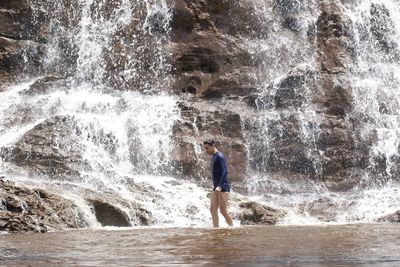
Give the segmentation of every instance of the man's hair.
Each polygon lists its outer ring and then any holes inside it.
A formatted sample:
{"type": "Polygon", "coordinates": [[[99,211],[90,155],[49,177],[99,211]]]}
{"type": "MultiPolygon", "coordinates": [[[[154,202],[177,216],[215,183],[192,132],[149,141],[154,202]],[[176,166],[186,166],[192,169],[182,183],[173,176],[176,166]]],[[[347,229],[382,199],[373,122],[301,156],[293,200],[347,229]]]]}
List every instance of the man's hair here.
{"type": "Polygon", "coordinates": [[[212,139],[208,139],[203,141],[203,145],[207,145],[212,146],[214,147],[215,145],[215,141],[212,139]]]}

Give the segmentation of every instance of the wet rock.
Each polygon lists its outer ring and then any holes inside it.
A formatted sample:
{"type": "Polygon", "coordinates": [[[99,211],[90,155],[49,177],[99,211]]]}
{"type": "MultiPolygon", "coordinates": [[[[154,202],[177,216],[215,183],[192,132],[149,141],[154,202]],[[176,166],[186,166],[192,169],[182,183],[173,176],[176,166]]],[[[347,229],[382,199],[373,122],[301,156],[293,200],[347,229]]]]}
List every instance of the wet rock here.
{"type": "Polygon", "coordinates": [[[314,218],[318,218],[317,219],[322,221],[329,222],[335,221],[337,213],[337,207],[336,205],[331,199],[327,198],[321,198],[314,201],[305,204],[305,211],[314,218]]]}
{"type": "MultiPolygon", "coordinates": [[[[0,36],[0,80],[4,81],[4,84],[7,80],[11,80],[11,75],[12,71],[16,68],[15,65],[15,61],[18,61],[17,56],[18,58],[16,51],[18,50],[19,46],[16,42],[0,36]]],[[[0,90],[2,89],[3,85],[0,85],[0,90]]]]}
{"type": "Polygon", "coordinates": [[[184,32],[186,31],[189,32],[193,30],[194,30],[197,20],[196,16],[193,10],[187,9],[181,6],[179,6],[180,3],[178,2],[172,11],[171,27],[176,31],[180,30],[184,32]]]}
{"type": "Polygon", "coordinates": [[[176,59],[176,67],[177,71],[184,72],[191,72],[196,70],[200,71],[204,73],[214,73],[218,71],[218,63],[214,60],[215,56],[214,53],[211,49],[207,48],[198,47],[194,47],[181,56],[176,59]]]}
{"type": "MultiPolygon", "coordinates": [[[[177,161],[184,158],[187,163],[184,168],[186,175],[195,172],[206,174],[206,170],[200,171],[190,167],[203,161],[207,162],[207,158],[192,152],[205,136],[211,136],[221,140],[221,149],[231,150],[231,144],[237,144],[240,157],[233,161],[244,163],[234,175],[245,176],[249,168],[263,174],[280,173],[287,175],[302,175],[311,179],[317,179],[338,190],[349,189],[360,181],[355,170],[365,168],[369,153],[368,148],[359,144],[357,135],[352,127],[353,95],[348,78],[349,66],[354,64],[355,52],[351,21],[340,4],[333,2],[320,3],[317,21],[306,24],[299,20],[303,5],[298,1],[275,0],[273,9],[283,29],[273,26],[275,31],[287,29],[295,36],[308,27],[309,40],[316,49],[316,68],[293,67],[279,81],[273,80],[262,93],[258,89],[259,84],[245,74],[256,73],[258,64],[267,64],[265,55],[258,60],[252,55],[248,55],[238,44],[237,35],[244,37],[252,36],[252,31],[257,32],[257,38],[267,38],[269,32],[268,21],[246,22],[241,26],[231,20],[226,14],[231,14],[233,18],[254,16],[257,10],[236,2],[225,3],[218,11],[212,9],[206,0],[201,6],[200,1],[179,1],[176,6],[190,26],[186,29],[177,26],[173,31],[173,60],[176,92],[184,93],[187,98],[185,105],[189,106],[200,97],[205,100],[196,111],[183,113],[183,122],[176,126],[177,132],[176,143],[181,143],[182,152],[177,161]],[[243,103],[248,105],[240,113],[240,121],[230,114],[229,107],[219,114],[209,112],[201,106],[225,106],[228,98],[239,106],[243,103]],[[247,115],[248,107],[260,111],[270,110],[276,118],[264,118],[247,115]],[[213,69],[202,67],[209,58],[219,67],[213,69]],[[208,27],[200,27],[199,17],[209,21],[208,27]],[[309,116],[310,108],[317,113],[313,117],[309,116]],[[256,23],[262,25],[264,29],[257,28],[256,23]]],[[[243,181],[243,178],[233,178],[237,181],[243,181]]]]}
{"type": "Polygon", "coordinates": [[[300,26],[298,20],[296,18],[292,17],[289,17],[285,18],[282,24],[284,28],[288,29],[292,31],[296,32],[300,30],[300,26]]]}
{"type": "Polygon", "coordinates": [[[385,5],[381,4],[376,4],[371,4],[370,13],[371,17],[370,18],[370,31],[378,42],[378,46],[379,46],[381,50],[388,54],[394,54],[398,59],[399,55],[398,47],[396,43],[391,37],[394,33],[393,28],[394,30],[394,23],[391,18],[389,11],[385,5]]]}
{"type": "Polygon", "coordinates": [[[125,212],[118,208],[114,206],[99,199],[90,199],[88,200],[93,207],[95,215],[98,221],[104,226],[110,226],[127,227],[132,226],[128,216],[125,212]]]}
{"type": "Polygon", "coordinates": [[[2,148],[1,153],[2,158],[6,161],[12,162],[18,166],[23,166],[28,168],[37,173],[46,174],[56,177],[60,175],[66,175],[72,177],[79,175],[79,170],[86,165],[82,160],[82,148],[79,144],[79,139],[80,131],[74,118],[67,116],[56,116],[45,121],[37,125],[29,131],[15,144],[8,147],[2,148]]]}
{"type": "Polygon", "coordinates": [[[279,118],[258,121],[257,124],[253,124],[254,130],[254,141],[249,148],[250,156],[249,163],[252,169],[264,174],[276,172],[287,172],[289,175],[302,174],[313,178],[316,173],[312,155],[305,154],[308,149],[307,144],[301,137],[302,131],[301,126],[301,122],[297,116],[286,116],[282,114],[279,118]],[[265,136],[265,138],[257,138],[256,136],[265,136]]]}
{"type": "Polygon", "coordinates": [[[16,79],[21,73],[24,68],[29,73],[35,73],[40,67],[40,62],[42,55],[43,47],[38,43],[34,41],[34,37],[39,34],[39,26],[35,24],[32,15],[32,11],[29,2],[24,0],[16,1],[7,0],[0,3],[0,82],[0,91],[3,84],[8,83],[16,79]],[[25,60],[27,56],[31,56],[28,62],[25,60]]]}
{"type": "Polygon", "coordinates": [[[6,1],[0,4],[0,36],[5,37],[16,40],[23,39],[31,39],[32,36],[30,32],[34,33],[34,26],[31,21],[32,17],[32,11],[30,5],[27,0],[15,1],[6,1]]]}
{"type": "Polygon", "coordinates": [[[47,94],[55,90],[59,90],[63,88],[65,88],[69,85],[69,81],[64,79],[66,78],[64,77],[52,76],[47,76],[38,80],[34,83],[27,89],[21,92],[20,93],[20,94],[25,95],[34,95],[47,94]]]}
{"type": "Polygon", "coordinates": [[[289,75],[282,80],[278,86],[277,92],[275,93],[274,100],[276,109],[289,108],[297,108],[301,106],[305,100],[304,93],[304,88],[303,86],[305,82],[305,77],[302,75],[289,75]]]}
{"type": "Polygon", "coordinates": [[[156,221],[152,213],[145,208],[140,202],[144,203],[151,199],[161,200],[162,196],[156,193],[156,191],[153,187],[146,183],[135,183],[133,178],[128,177],[119,177],[116,187],[113,189],[101,186],[95,190],[91,190],[86,188],[76,191],[76,187],[71,189],[76,195],[85,196],[85,200],[98,222],[105,226],[129,227],[130,226],[144,226],[153,225],[156,221]],[[121,185],[135,196],[135,200],[127,200],[121,196],[120,191],[121,185]]]}
{"type": "Polygon", "coordinates": [[[385,222],[396,223],[400,223],[400,211],[396,211],[398,212],[381,217],[376,221],[380,222],[385,222]]]}
{"type": "Polygon", "coordinates": [[[250,201],[251,202],[246,202],[239,204],[239,210],[237,217],[241,222],[242,225],[249,225],[260,224],[275,225],[278,221],[284,217],[286,213],[282,211],[268,207],[259,203],[250,201]]]}
{"type": "Polygon", "coordinates": [[[67,228],[79,228],[87,226],[87,225],[78,209],[72,202],[54,194],[41,189],[30,189],[22,186],[18,186],[13,183],[0,177],[0,231],[15,232],[46,232],[50,230],[59,230],[67,228]]]}
{"type": "Polygon", "coordinates": [[[336,73],[346,72],[348,67],[352,62],[352,58],[354,49],[353,45],[354,41],[351,34],[351,23],[350,18],[345,15],[345,13],[336,5],[332,3],[323,5],[320,16],[318,18],[316,24],[316,30],[318,50],[319,57],[318,61],[320,64],[321,71],[333,74],[336,73]]]}
{"type": "Polygon", "coordinates": [[[200,148],[200,144],[193,143],[197,141],[189,139],[185,137],[181,137],[174,142],[176,142],[174,146],[175,148],[172,155],[174,163],[173,164],[177,172],[176,174],[180,176],[189,177],[194,177],[197,173],[201,172],[201,168],[198,163],[199,158],[196,153],[196,145],[200,148]]]}
{"type": "MultiPolygon", "coordinates": [[[[213,9],[214,12],[210,12],[208,17],[219,31],[232,37],[241,36],[247,38],[259,38],[267,36],[270,28],[265,26],[268,20],[268,19],[258,15],[257,19],[249,20],[248,18],[253,16],[254,17],[256,13],[261,11],[257,9],[259,9],[260,5],[254,4],[250,4],[246,2],[232,1],[220,1],[224,2],[218,6],[221,7],[217,9],[213,9]]],[[[210,6],[214,2],[218,1],[208,1],[210,6]]]]}
{"type": "Polygon", "coordinates": [[[15,17],[15,12],[14,12],[10,10],[0,9],[0,32],[1,36],[9,38],[16,38],[20,37],[17,34],[22,31],[21,27],[15,17]]]}
{"type": "Polygon", "coordinates": [[[292,0],[275,0],[275,6],[279,14],[286,16],[288,15],[297,13],[300,9],[301,7],[301,3],[300,1],[292,0]]]}
{"type": "Polygon", "coordinates": [[[227,30],[228,24],[224,15],[232,8],[231,3],[227,3],[223,1],[197,1],[180,0],[174,2],[173,9],[173,15],[171,23],[172,27],[172,73],[175,81],[173,86],[175,93],[183,93],[206,98],[219,98],[230,95],[244,95],[255,89],[248,77],[250,76],[248,66],[251,65],[251,57],[244,49],[240,48],[235,39],[223,35],[221,32],[227,30]]]}
{"type": "Polygon", "coordinates": [[[10,9],[15,10],[27,8],[29,7],[28,1],[24,0],[3,0],[0,4],[0,8],[6,9],[10,9]]]}
{"type": "MultiPolygon", "coordinates": [[[[148,12],[144,2],[139,4],[132,15],[135,19],[117,31],[104,55],[106,73],[101,82],[116,88],[151,91],[155,73],[161,73],[158,80],[167,81],[168,88],[183,99],[182,117],[174,127],[173,165],[177,174],[202,180],[209,175],[208,165],[209,159],[201,150],[202,140],[211,137],[217,140],[219,148],[227,155],[231,180],[242,184],[248,170],[263,174],[278,173],[291,176],[302,175],[311,179],[318,179],[339,190],[349,189],[361,179],[355,174],[369,166],[369,145],[360,145],[359,123],[352,112],[354,108],[353,92],[348,79],[351,66],[356,66],[352,22],[339,2],[326,1],[310,8],[316,17],[306,22],[302,13],[306,7],[301,1],[287,0],[271,0],[271,16],[259,16],[259,6],[267,3],[214,0],[176,0],[171,2],[172,15],[168,37],[163,39],[166,32],[166,15],[158,10],[148,12]],[[298,62],[290,60],[286,46],[277,51],[283,62],[291,62],[279,69],[279,80],[274,74],[268,75],[269,54],[249,50],[248,43],[258,45],[258,41],[269,40],[281,32],[289,39],[305,38],[301,45],[310,46],[318,66],[301,69],[298,62]],[[172,54],[167,65],[154,70],[154,51],[164,53],[155,40],[161,40],[162,45],[167,44],[172,54]],[[135,75],[124,76],[125,66],[135,66],[135,75]],[[126,55],[140,55],[133,61],[126,55]]],[[[40,124],[48,130],[34,128],[14,146],[2,150],[2,157],[19,165],[34,169],[41,173],[78,175],[77,170],[88,167],[81,159],[74,126],[61,126],[56,122],[52,124],[51,120],[40,124]],[[70,140],[71,148],[61,141],[61,147],[54,148],[55,138],[70,140]],[[60,129],[51,133],[52,126],[60,129]]],[[[27,47],[38,47],[34,42],[27,44],[25,39],[45,42],[55,31],[47,25],[53,17],[38,9],[34,19],[21,16],[29,7],[25,1],[9,1],[0,2],[0,78],[3,82],[21,71],[21,51],[27,47]]],[[[390,54],[397,49],[390,39],[394,28],[387,7],[379,4],[371,4],[369,29],[378,46],[390,54]]],[[[60,48],[67,62],[58,70],[75,69],[77,49],[69,40],[69,36],[58,36],[60,48]]],[[[79,2],[72,0],[62,4],[68,12],[55,19],[70,31],[79,23],[81,14],[70,12],[79,2]]],[[[22,94],[45,94],[51,87],[64,86],[57,76],[47,76],[22,94]]],[[[114,16],[113,12],[122,1],[115,1],[102,5],[96,0],[100,16],[92,16],[95,23],[101,17],[107,20],[114,16]]],[[[388,159],[377,157],[369,167],[384,177],[388,159]]],[[[130,161],[134,165],[147,170],[152,162],[143,161],[139,153],[130,153],[130,161]]],[[[106,142],[112,153],[116,138],[103,134],[92,141],[98,144],[106,142]]],[[[24,124],[32,121],[33,109],[20,119],[24,124]]],[[[132,152],[139,144],[133,137],[129,144],[132,152]]],[[[386,113],[390,108],[381,104],[380,111],[386,113]]],[[[32,64],[40,66],[40,59],[32,64]]],[[[98,79],[92,75],[88,80],[98,79]]]]}

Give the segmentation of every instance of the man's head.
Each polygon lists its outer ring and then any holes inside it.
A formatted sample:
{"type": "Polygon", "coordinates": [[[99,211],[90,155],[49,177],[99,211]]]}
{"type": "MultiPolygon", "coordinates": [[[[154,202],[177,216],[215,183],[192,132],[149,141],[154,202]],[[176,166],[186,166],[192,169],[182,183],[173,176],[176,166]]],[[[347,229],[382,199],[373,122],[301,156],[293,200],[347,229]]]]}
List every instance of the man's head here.
{"type": "Polygon", "coordinates": [[[208,139],[203,142],[203,147],[207,154],[209,155],[213,155],[217,150],[215,146],[215,141],[212,139],[208,139]]]}

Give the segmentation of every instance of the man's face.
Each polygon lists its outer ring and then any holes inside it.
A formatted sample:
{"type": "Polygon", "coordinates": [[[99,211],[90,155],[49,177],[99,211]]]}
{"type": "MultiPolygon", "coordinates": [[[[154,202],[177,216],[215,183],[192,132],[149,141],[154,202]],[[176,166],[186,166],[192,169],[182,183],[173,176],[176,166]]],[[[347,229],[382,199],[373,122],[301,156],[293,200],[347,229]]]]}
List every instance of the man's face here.
{"type": "Polygon", "coordinates": [[[203,147],[207,154],[209,155],[213,155],[214,151],[214,147],[207,144],[204,144],[203,147]]]}

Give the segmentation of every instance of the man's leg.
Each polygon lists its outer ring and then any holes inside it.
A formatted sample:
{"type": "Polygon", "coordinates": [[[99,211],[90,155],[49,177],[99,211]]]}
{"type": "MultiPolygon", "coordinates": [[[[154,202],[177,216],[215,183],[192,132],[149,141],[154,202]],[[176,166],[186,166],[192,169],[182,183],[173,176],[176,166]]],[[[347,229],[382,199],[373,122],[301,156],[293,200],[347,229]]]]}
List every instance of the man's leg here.
{"type": "Polygon", "coordinates": [[[233,226],[232,218],[231,217],[228,211],[228,206],[229,192],[218,192],[219,196],[218,198],[219,200],[219,205],[221,213],[225,218],[228,225],[233,226]]]}
{"type": "Polygon", "coordinates": [[[210,212],[211,212],[213,222],[213,226],[215,227],[219,227],[218,209],[219,204],[218,193],[220,192],[213,191],[211,194],[210,212]]]}

